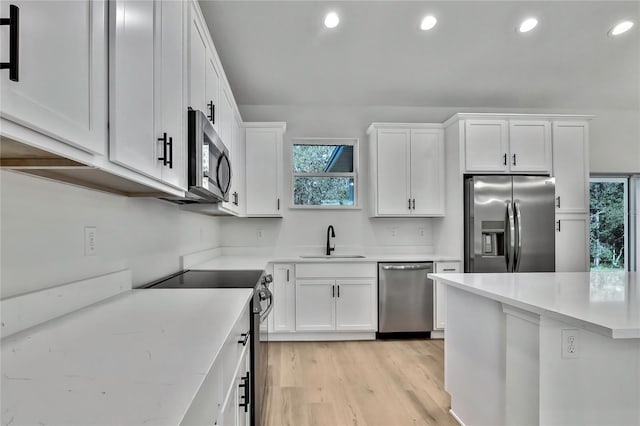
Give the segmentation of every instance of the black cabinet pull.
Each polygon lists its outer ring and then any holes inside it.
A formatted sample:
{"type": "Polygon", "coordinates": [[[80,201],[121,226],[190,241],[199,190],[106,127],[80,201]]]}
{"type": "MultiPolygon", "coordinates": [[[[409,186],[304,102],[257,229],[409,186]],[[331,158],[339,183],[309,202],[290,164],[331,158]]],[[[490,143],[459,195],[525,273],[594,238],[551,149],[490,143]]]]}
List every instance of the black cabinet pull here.
{"type": "Polygon", "coordinates": [[[168,145],[169,149],[169,156],[168,165],[170,169],[172,169],[173,157],[173,141],[172,137],[169,137],[168,145]]]}
{"type": "Polygon", "coordinates": [[[233,194],[234,199],[233,204],[237,206],[239,205],[238,200],[238,194],[239,193],[235,192],[233,194]]]}
{"type": "Polygon", "coordinates": [[[277,211],[281,210],[280,209],[280,200],[278,197],[277,202],[277,211]]]}
{"type": "Polygon", "coordinates": [[[167,166],[168,161],[167,156],[167,134],[168,133],[164,132],[162,137],[157,139],[159,140],[158,141],[162,142],[163,150],[163,155],[162,157],[158,157],[158,161],[159,160],[163,161],[163,165],[167,166]]]}
{"type": "Polygon", "coordinates": [[[335,298],[335,285],[332,285],[332,297],[335,298]]]}
{"type": "Polygon", "coordinates": [[[414,198],[412,201],[412,208],[414,211],[416,207],[416,203],[414,198]]]}
{"type": "Polygon", "coordinates": [[[210,101],[208,105],[210,111],[210,115],[208,117],[212,124],[215,124],[215,106],[213,102],[214,101],[210,101]]]}
{"type": "Polygon", "coordinates": [[[337,296],[339,299],[340,295],[340,287],[341,286],[337,285],[337,296]]]}
{"type": "Polygon", "coordinates": [[[249,339],[250,335],[250,333],[248,332],[246,333],[242,333],[241,335],[242,339],[237,341],[239,342],[237,343],[244,345],[242,346],[246,346],[246,345],[249,339]]]}
{"type": "Polygon", "coordinates": [[[411,199],[408,199],[408,209],[411,210],[411,199]]]}
{"type": "Polygon", "coordinates": [[[0,62],[0,69],[9,69],[9,79],[16,82],[19,81],[18,74],[19,50],[19,8],[15,5],[9,5],[9,18],[0,18],[0,25],[9,25],[9,62],[0,62]]]}
{"type": "Polygon", "coordinates": [[[445,268],[444,267],[443,272],[453,272],[457,269],[453,268],[445,268]]]}
{"type": "Polygon", "coordinates": [[[503,165],[506,166],[507,164],[507,156],[506,152],[503,156],[503,165]]]}
{"type": "Polygon", "coordinates": [[[517,162],[516,161],[516,154],[513,154],[512,157],[512,165],[514,165],[515,166],[517,162]]]}
{"type": "Polygon", "coordinates": [[[560,196],[557,196],[556,199],[557,203],[556,204],[557,208],[560,208],[561,206],[560,196]]]}
{"type": "Polygon", "coordinates": [[[561,232],[561,221],[559,220],[555,223],[557,223],[557,231],[560,232],[561,232]]]}
{"type": "Polygon", "coordinates": [[[248,408],[250,403],[250,399],[249,378],[249,371],[248,373],[247,371],[246,376],[241,377],[242,383],[238,386],[244,389],[244,393],[241,397],[244,402],[239,402],[239,407],[243,407],[245,413],[248,412],[248,408]]]}
{"type": "Polygon", "coordinates": [[[288,283],[290,280],[290,271],[291,270],[287,269],[287,275],[286,273],[287,278],[286,279],[288,283]]]}

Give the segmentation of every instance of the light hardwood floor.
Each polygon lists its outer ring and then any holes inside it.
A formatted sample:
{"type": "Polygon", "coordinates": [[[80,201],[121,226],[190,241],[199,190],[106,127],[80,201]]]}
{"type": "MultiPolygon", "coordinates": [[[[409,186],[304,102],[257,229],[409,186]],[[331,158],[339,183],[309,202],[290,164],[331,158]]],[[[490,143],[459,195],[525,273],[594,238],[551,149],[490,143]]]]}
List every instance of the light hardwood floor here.
{"type": "Polygon", "coordinates": [[[450,398],[444,390],[443,353],[443,340],[388,340],[337,342],[270,342],[270,370],[266,408],[266,426],[353,426],[458,425],[449,413],[450,398]]]}

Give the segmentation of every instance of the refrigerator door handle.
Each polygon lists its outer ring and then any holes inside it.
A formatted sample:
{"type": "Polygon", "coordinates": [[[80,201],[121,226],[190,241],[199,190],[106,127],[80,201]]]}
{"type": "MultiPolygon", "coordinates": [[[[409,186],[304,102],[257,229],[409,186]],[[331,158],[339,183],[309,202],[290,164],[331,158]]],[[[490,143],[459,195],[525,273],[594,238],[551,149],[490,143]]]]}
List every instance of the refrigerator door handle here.
{"type": "Polygon", "coordinates": [[[520,264],[521,259],[522,245],[522,218],[519,200],[515,200],[513,204],[514,205],[516,229],[517,229],[514,256],[513,272],[518,272],[520,264]]]}
{"type": "Polygon", "coordinates": [[[514,255],[515,251],[515,222],[513,210],[511,201],[506,201],[506,205],[505,230],[507,237],[505,240],[505,257],[507,272],[513,272],[512,263],[512,259],[514,255]]]}

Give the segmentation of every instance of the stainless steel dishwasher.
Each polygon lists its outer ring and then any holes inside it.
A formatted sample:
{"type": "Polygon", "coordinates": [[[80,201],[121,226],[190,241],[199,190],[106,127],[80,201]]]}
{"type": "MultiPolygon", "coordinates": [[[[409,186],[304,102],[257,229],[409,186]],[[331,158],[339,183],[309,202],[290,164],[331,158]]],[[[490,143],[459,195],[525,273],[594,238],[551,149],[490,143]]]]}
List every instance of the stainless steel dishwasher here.
{"type": "Polygon", "coordinates": [[[433,272],[433,262],[423,262],[419,263],[378,263],[378,318],[378,334],[395,333],[427,333],[433,330],[433,281],[427,278],[427,274],[433,272]]]}

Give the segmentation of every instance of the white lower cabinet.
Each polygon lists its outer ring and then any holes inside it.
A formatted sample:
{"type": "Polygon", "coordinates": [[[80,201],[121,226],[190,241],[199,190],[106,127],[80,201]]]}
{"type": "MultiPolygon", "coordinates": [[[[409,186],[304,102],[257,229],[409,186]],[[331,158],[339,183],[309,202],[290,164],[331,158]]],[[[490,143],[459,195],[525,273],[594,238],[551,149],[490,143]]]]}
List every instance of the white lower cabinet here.
{"type": "Polygon", "coordinates": [[[367,279],[363,280],[349,279],[338,279],[336,283],[335,314],[335,324],[336,330],[349,331],[367,331],[376,329],[377,287],[375,280],[367,279]]]}
{"type": "Polygon", "coordinates": [[[563,215],[556,215],[556,239],[555,243],[556,253],[556,272],[589,272],[589,215],[585,214],[565,214],[563,215]]]}
{"type": "Polygon", "coordinates": [[[250,426],[251,393],[250,382],[250,365],[249,346],[246,346],[238,363],[232,386],[229,390],[215,425],[220,426],[250,426]]]}
{"type": "MultiPolygon", "coordinates": [[[[446,323],[446,286],[439,282],[435,282],[434,285],[434,330],[444,330],[446,323]]],[[[461,272],[460,263],[458,262],[435,262],[435,273],[457,273],[461,272]]]]}
{"type": "Polygon", "coordinates": [[[273,270],[273,283],[274,305],[271,315],[273,318],[273,326],[272,330],[275,332],[290,332],[295,330],[296,292],[294,274],[294,268],[292,264],[275,264],[273,270]]]}
{"type": "Polygon", "coordinates": [[[335,280],[325,279],[298,279],[296,282],[296,331],[324,331],[335,330],[335,280]]]}

